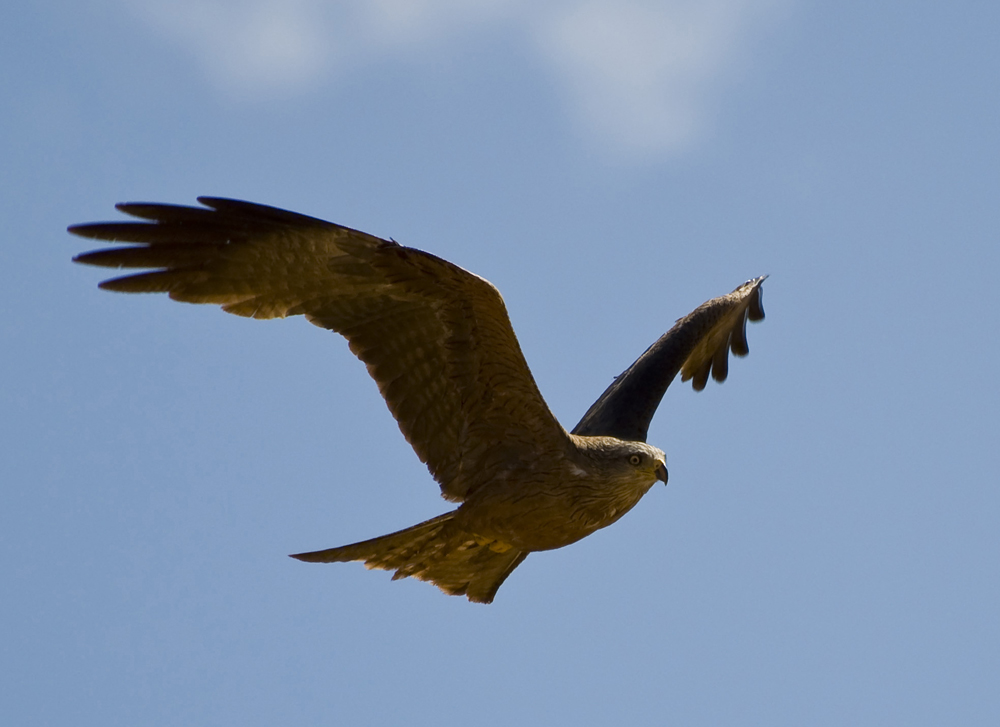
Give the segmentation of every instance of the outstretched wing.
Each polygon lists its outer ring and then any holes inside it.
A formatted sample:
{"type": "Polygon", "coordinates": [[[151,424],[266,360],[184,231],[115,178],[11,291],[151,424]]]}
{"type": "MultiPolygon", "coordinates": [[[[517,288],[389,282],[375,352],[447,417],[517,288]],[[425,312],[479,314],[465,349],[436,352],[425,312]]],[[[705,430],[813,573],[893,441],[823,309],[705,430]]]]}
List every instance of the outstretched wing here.
{"type": "Polygon", "coordinates": [[[767,275],[745,282],[730,294],[709,300],[681,319],[622,374],[616,379],[587,412],[572,432],[577,435],[612,436],[628,440],[645,441],[650,422],[667,388],[680,370],[683,381],[693,380],[693,389],[700,391],[705,387],[709,376],[720,382],[726,379],[728,372],[728,357],[730,350],[737,356],[746,356],[749,351],[746,336],[746,321],[761,321],[764,317],[761,298],[763,282],[767,275]]]}
{"type": "Polygon", "coordinates": [[[148,269],[140,273],[104,281],[99,287],[122,292],[166,292],[177,301],[218,304],[227,312],[261,319],[303,314],[313,323],[345,335],[353,352],[366,363],[402,432],[439,483],[446,499],[461,501],[507,463],[537,457],[543,449],[565,446],[567,435],[545,404],[525,362],[500,294],[490,282],[430,254],[317,219],[274,208],[233,200],[201,197],[202,208],[158,204],[120,203],[118,210],[146,221],[83,224],[68,229],[79,236],[131,244],[78,255],[76,262],[107,267],[148,269]]]}

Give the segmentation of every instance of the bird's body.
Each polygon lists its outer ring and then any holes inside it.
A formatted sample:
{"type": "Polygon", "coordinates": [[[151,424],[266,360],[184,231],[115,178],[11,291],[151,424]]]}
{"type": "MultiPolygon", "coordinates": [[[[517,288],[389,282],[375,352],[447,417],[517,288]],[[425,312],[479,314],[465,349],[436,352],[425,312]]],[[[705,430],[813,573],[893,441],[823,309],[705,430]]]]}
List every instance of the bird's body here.
{"type": "Polygon", "coordinates": [[[616,521],[633,507],[658,479],[666,483],[665,455],[661,450],[642,443],[624,441],[609,437],[581,437],[570,435],[570,446],[554,456],[511,468],[498,476],[491,485],[472,494],[458,509],[456,518],[472,532],[525,551],[551,550],[569,545],[616,521]],[[632,457],[640,458],[637,465],[628,461],[632,457]]]}
{"type": "Polygon", "coordinates": [[[431,581],[450,594],[466,594],[470,600],[489,603],[506,577],[531,552],[561,548],[615,522],[633,507],[656,481],[667,481],[665,453],[645,443],[647,426],[666,388],[678,372],[702,389],[710,373],[719,381],[726,378],[728,353],[746,354],[745,321],[762,319],[759,278],[704,304],[677,323],[607,389],[570,434],[549,411],[527,367],[498,291],[487,281],[435,256],[320,220],[269,207],[226,199],[200,198],[207,209],[154,204],[121,204],[118,209],[151,222],[96,223],[69,228],[81,236],[132,243],[131,247],[104,249],[78,256],[76,261],[109,267],[146,268],[147,272],[107,281],[101,287],[124,292],[166,292],[179,301],[220,304],[228,312],[262,319],[303,314],[313,323],[345,335],[353,352],[364,361],[406,438],[438,482],[445,498],[462,504],[456,510],[390,535],[346,546],[293,556],[305,561],[364,561],[365,565],[431,581]]]}

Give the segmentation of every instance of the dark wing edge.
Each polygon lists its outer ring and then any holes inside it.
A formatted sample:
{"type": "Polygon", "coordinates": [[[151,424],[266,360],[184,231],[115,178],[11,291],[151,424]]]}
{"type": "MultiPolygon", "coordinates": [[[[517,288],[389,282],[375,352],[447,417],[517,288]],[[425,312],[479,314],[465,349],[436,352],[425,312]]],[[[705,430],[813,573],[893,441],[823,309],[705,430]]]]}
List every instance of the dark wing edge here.
{"type": "Polygon", "coordinates": [[[721,383],[728,377],[728,352],[741,357],[750,353],[746,336],[746,320],[756,322],[765,319],[762,304],[762,283],[769,276],[765,275],[746,282],[729,294],[709,300],[681,319],[642,354],[626,371],[621,374],[591,407],[573,430],[573,435],[596,436],[612,436],[627,440],[645,441],[651,420],[664,394],[679,371],[683,381],[691,380],[696,392],[704,389],[709,376],[721,383]]]}

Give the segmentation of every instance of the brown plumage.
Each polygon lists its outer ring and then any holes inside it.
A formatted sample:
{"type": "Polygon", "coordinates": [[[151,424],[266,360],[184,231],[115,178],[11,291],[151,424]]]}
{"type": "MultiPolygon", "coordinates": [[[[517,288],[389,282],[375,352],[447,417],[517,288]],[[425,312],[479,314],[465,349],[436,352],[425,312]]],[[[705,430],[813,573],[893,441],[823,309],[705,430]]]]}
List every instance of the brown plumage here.
{"type": "Polygon", "coordinates": [[[338,548],[293,556],[301,560],[324,562],[362,560],[368,566],[430,581],[446,592],[489,604],[506,577],[533,551],[562,547],[618,520],[658,480],[667,480],[664,452],[645,443],[647,426],[664,392],[678,370],[700,390],[710,374],[719,381],[726,379],[728,352],[746,355],[745,321],[762,319],[759,278],[703,305],[680,321],[610,386],[570,434],[552,416],[529,371],[498,291],[487,281],[433,255],[314,218],[251,203],[215,198],[199,198],[202,208],[154,204],[120,204],[117,209],[146,221],[97,223],[70,227],[71,233],[130,245],[82,254],[75,261],[105,267],[145,269],[140,273],[104,281],[101,288],[124,292],[166,292],[177,301],[218,304],[227,312],[260,319],[302,314],[313,324],[341,333],[372,375],[405,437],[441,487],[444,498],[461,504],[456,510],[397,533],[338,548]]]}

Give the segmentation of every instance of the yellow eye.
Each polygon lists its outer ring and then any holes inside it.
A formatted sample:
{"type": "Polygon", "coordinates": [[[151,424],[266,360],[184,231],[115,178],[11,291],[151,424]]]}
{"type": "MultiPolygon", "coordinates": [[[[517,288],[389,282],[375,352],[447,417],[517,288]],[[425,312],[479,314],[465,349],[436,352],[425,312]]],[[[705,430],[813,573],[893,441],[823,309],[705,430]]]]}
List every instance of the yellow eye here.
{"type": "Polygon", "coordinates": [[[632,454],[629,458],[629,463],[634,466],[638,466],[642,460],[641,456],[637,454],[632,454]]]}

